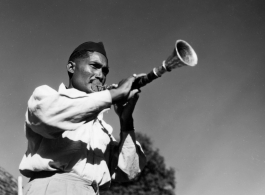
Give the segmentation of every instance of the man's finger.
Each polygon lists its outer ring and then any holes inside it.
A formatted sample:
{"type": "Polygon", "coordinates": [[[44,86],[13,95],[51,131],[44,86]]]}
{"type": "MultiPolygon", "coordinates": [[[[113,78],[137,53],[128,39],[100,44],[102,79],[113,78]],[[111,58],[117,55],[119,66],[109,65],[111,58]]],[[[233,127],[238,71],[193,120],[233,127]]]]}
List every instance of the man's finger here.
{"type": "Polygon", "coordinates": [[[131,91],[128,98],[128,100],[129,102],[132,97],[133,99],[135,95],[140,93],[141,91],[139,89],[135,89],[131,91]]]}

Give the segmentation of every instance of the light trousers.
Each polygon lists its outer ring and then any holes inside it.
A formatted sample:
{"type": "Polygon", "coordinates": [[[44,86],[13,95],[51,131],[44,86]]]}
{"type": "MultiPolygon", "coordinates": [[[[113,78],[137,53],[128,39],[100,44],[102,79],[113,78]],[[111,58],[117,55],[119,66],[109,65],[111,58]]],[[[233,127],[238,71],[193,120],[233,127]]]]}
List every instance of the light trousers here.
{"type": "Polygon", "coordinates": [[[72,173],[57,173],[49,177],[39,178],[35,178],[27,184],[25,186],[23,190],[23,195],[99,195],[99,193],[97,183],[91,181],[87,181],[72,173]]]}

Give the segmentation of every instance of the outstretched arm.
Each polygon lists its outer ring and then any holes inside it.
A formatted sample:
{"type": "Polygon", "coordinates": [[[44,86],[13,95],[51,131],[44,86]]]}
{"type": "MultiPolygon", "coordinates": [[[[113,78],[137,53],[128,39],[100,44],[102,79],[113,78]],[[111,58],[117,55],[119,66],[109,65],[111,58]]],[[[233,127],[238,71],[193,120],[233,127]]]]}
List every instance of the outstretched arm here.
{"type": "Polygon", "coordinates": [[[96,93],[87,94],[73,89],[66,90],[62,92],[58,92],[48,86],[44,85],[36,88],[28,102],[28,109],[26,115],[26,125],[30,127],[34,132],[39,134],[47,138],[54,138],[60,133],[64,131],[70,131],[75,130],[79,127],[85,123],[94,119],[102,110],[111,106],[111,98],[110,94],[108,90],[96,93]]]}

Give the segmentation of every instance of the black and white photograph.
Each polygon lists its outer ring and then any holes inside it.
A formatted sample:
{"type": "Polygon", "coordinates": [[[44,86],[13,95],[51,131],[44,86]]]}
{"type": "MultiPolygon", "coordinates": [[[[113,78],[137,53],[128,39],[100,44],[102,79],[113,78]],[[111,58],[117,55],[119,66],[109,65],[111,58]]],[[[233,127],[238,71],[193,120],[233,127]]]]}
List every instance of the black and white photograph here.
{"type": "Polygon", "coordinates": [[[265,3],[261,0],[134,0],[1,0],[0,5],[0,161],[0,195],[265,195],[265,3]]]}

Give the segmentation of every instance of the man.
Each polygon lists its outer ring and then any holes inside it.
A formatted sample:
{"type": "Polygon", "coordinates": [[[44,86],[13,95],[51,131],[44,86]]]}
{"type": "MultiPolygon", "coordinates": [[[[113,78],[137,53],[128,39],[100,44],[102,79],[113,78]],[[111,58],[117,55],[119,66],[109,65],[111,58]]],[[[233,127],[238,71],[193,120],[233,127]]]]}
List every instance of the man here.
{"type": "Polygon", "coordinates": [[[132,114],[139,96],[139,89],[131,89],[134,79],[142,75],[135,75],[121,81],[117,85],[113,85],[108,90],[98,91],[105,83],[109,68],[106,53],[102,43],[86,42],[77,47],[70,56],[67,66],[69,78],[69,85],[67,89],[62,83],[57,91],[45,85],[36,88],[28,102],[28,108],[26,114],[25,130],[28,143],[28,147],[19,167],[21,173],[25,176],[30,178],[29,182],[24,188],[24,195],[39,194],[37,195],[52,194],[56,195],[71,194],[99,194],[99,189],[105,189],[109,187],[111,180],[122,182],[130,181],[138,175],[147,161],[140,145],[135,139],[135,137],[132,114]],[[112,128],[103,119],[103,112],[109,108],[113,104],[116,112],[119,117],[121,129],[120,136],[120,143],[116,142],[112,134],[112,128]]]}

